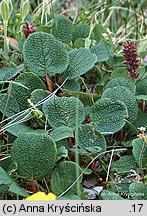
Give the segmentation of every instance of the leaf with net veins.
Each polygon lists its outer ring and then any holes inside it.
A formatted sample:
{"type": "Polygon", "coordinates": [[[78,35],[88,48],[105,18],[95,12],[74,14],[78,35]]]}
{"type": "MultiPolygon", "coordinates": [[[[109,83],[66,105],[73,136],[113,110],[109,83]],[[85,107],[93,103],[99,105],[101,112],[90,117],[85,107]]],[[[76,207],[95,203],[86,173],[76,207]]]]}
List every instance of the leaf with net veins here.
{"type": "Polygon", "coordinates": [[[68,65],[69,59],[69,55],[65,48],[64,44],[63,44],[56,39],[53,35],[42,32],[36,32],[32,34],[31,34],[26,41],[23,48],[24,58],[25,65],[29,68],[29,70],[35,73],[40,76],[44,76],[48,71],[49,76],[55,76],[56,74],[60,74],[64,72],[66,69],[68,65]]]}

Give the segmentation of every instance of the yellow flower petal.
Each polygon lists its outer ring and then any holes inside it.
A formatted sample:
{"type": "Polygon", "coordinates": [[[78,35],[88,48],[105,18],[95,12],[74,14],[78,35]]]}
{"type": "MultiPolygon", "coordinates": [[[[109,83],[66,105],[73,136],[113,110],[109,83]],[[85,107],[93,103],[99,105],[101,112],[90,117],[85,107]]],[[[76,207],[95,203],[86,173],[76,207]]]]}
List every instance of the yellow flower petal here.
{"type": "Polygon", "coordinates": [[[26,198],[26,200],[44,200],[46,198],[46,194],[43,192],[38,192],[26,198]]]}
{"type": "Polygon", "coordinates": [[[38,192],[26,198],[26,200],[56,200],[56,196],[52,193],[48,193],[48,195],[47,195],[43,192],[38,192]]]}
{"type": "Polygon", "coordinates": [[[46,196],[47,200],[56,200],[56,195],[52,193],[48,193],[46,196]]]}

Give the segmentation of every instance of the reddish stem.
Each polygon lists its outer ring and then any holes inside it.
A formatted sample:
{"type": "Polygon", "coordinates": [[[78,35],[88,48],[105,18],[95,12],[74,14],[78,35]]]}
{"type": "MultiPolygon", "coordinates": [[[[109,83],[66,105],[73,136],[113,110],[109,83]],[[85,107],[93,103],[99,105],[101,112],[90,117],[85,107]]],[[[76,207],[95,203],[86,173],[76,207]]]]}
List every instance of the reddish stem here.
{"type": "Polygon", "coordinates": [[[49,78],[48,73],[46,73],[46,79],[47,87],[50,92],[53,92],[53,89],[51,80],[49,78]]]}
{"type": "Polygon", "coordinates": [[[119,139],[121,143],[124,139],[124,131],[123,127],[120,131],[120,136],[119,139]]]}
{"type": "Polygon", "coordinates": [[[57,79],[57,84],[60,85],[62,84],[62,79],[58,74],[57,79]]]}
{"type": "Polygon", "coordinates": [[[143,100],[142,107],[142,112],[145,112],[146,108],[146,105],[144,101],[143,100]]]}
{"type": "Polygon", "coordinates": [[[32,185],[33,193],[36,193],[37,191],[36,184],[33,178],[32,179],[32,185]]]}
{"type": "Polygon", "coordinates": [[[68,143],[70,148],[73,148],[72,138],[70,137],[68,137],[68,143]]]}

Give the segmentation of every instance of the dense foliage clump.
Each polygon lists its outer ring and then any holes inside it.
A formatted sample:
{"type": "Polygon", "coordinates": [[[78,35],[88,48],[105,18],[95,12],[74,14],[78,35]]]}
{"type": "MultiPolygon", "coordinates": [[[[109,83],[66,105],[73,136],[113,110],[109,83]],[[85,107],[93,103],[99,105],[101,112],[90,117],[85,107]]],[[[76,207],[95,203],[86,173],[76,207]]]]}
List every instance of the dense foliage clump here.
{"type": "Polygon", "coordinates": [[[138,1],[133,1],[131,6],[121,1],[110,1],[106,4],[102,1],[98,3],[94,1],[86,1],[86,5],[79,4],[75,5],[74,1],[45,3],[37,5],[36,1],[21,1],[21,6],[15,5],[16,1],[6,0],[1,0],[0,27],[0,126],[0,149],[1,153],[0,164],[0,193],[1,199],[23,199],[34,193],[38,192],[47,200],[47,196],[59,199],[100,199],[105,200],[140,199],[147,200],[147,137],[146,133],[147,121],[147,114],[146,103],[147,99],[146,54],[146,32],[144,20],[141,24],[141,33],[139,21],[144,19],[144,1],[138,5],[138,1]],[[75,7],[79,7],[77,14],[73,13],[75,7]],[[135,21],[135,27],[130,24],[135,21]]]}

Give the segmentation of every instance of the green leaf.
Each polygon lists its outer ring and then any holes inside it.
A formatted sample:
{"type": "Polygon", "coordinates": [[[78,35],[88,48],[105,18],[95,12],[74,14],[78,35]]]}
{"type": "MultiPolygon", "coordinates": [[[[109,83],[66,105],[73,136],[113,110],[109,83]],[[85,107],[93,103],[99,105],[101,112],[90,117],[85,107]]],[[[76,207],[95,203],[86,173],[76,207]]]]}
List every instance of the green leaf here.
{"type": "Polygon", "coordinates": [[[7,67],[0,68],[0,81],[4,81],[9,80],[16,76],[17,74],[23,70],[24,66],[22,65],[19,66],[15,68],[7,67]]]}
{"type": "Polygon", "coordinates": [[[16,184],[18,183],[14,182],[10,185],[9,190],[11,193],[15,193],[16,194],[24,197],[28,197],[29,195],[25,190],[18,185],[16,184]]]}
{"type": "Polygon", "coordinates": [[[113,102],[108,99],[109,98],[105,98],[103,99],[97,100],[93,106],[91,107],[90,118],[94,125],[94,128],[102,133],[110,133],[112,134],[120,130],[125,124],[125,117],[126,119],[128,115],[126,107],[122,102],[118,101],[113,102]]]}
{"type": "Polygon", "coordinates": [[[39,30],[39,32],[43,32],[50,33],[51,29],[51,26],[41,25],[37,26],[36,29],[37,33],[39,30]]]}
{"type": "Polygon", "coordinates": [[[112,79],[120,77],[124,77],[130,79],[130,76],[126,67],[119,67],[121,68],[117,68],[112,71],[111,76],[112,79]]]}
{"type": "Polygon", "coordinates": [[[89,25],[80,23],[78,24],[74,27],[73,40],[74,41],[75,41],[79,38],[84,38],[88,37],[90,32],[90,28],[89,25]]]}
{"type": "Polygon", "coordinates": [[[104,190],[104,188],[100,194],[100,197],[104,200],[125,200],[120,196],[118,196],[120,195],[109,190],[104,190]]]}
{"type": "Polygon", "coordinates": [[[3,0],[2,1],[0,6],[2,7],[0,7],[1,17],[2,17],[4,22],[8,22],[9,17],[10,15],[9,10],[9,6],[7,1],[3,0]]]}
{"type": "Polygon", "coordinates": [[[93,101],[95,101],[100,97],[96,94],[95,94],[84,92],[71,91],[64,89],[61,90],[66,93],[79,99],[84,105],[85,106],[91,106],[93,105],[93,101]]]}
{"type": "Polygon", "coordinates": [[[68,148],[69,148],[68,140],[66,139],[64,139],[56,142],[57,148],[63,147],[68,148]]]}
{"type": "MultiPolygon", "coordinates": [[[[35,129],[37,130],[33,130],[32,133],[35,133],[41,135],[48,135],[48,131],[43,129],[35,129]]],[[[28,131],[27,133],[29,133],[28,131]]]]}
{"type": "Polygon", "coordinates": [[[138,101],[147,101],[147,95],[138,95],[136,96],[137,100],[138,101]]]}
{"type": "MultiPolygon", "coordinates": [[[[141,79],[147,78],[146,77],[147,73],[146,75],[146,70],[145,65],[143,66],[139,65],[141,66],[139,67],[137,72],[139,73],[139,77],[135,80],[138,81],[141,79]]],[[[140,52],[140,56],[141,58],[141,54],[140,52]]]]}
{"type": "Polygon", "coordinates": [[[1,200],[4,200],[3,194],[4,196],[7,191],[8,191],[9,187],[6,185],[0,185],[0,190],[1,200]]]}
{"type": "Polygon", "coordinates": [[[114,167],[116,171],[119,172],[128,172],[133,169],[134,170],[138,169],[137,168],[137,165],[134,159],[134,156],[132,155],[125,155],[127,156],[122,156],[119,160],[115,161],[112,165],[113,169],[114,167]]]}
{"type": "Polygon", "coordinates": [[[100,147],[96,146],[92,147],[86,147],[83,149],[79,148],[75,148],[74,146],[74,148],[70,148],[69,150],[70,152],[74,152],[76,155],[76,153],[82,155],[87,155],[85,154],[89,153],[93,155],[96,155],[94,153],[100,152],[102,149],[100,147]]]}
{"type": "Polygon", "coordinates": [[[20,110],[19,104],[18,103],[14,97],[12,95],[8,94],[0,94],[0,111],[4,114],[2,115],[7,116],[9,117],[19,112],[20,110]]]}
{"type": "Polygon", "coordinates": [[[22,134],[29,132],[32,132],[33,130],[31,127],[27,126],[24,124],[17,124],[13,125],[7,128],[7,132],[11,133],[12,134],[17,137],[22,134]]]}
{"type": "Polygon", "coordinates": [[[88,153],[89,152],[93,154],[94,152],[96,156],[98,152],[103,152],[101,147],[99,146],[91,146],[93,147],[89,146],[91,147],[85,147],[85,149],[88,153]]]}
{"type": "Polygon", "coordinates": [[[143,78],[145,79],[140,79],[140,80],[136,82],[136,95],[147,95],[147,77],[143,78]]]}
{"type": "Polygon", "coordinates": [[[25,18],[29,12],[29,1],[27,0],[22,4],[22,9],[21,14],[23,19],[25,19],[25,18]]]}
{"type": "Polygon", "coordinates": [[[122,144],[123,147],[128,147],[126,148],[132,147],[132,144],[131,140],[126,140],[128,141],[123,141],[122,144]]]}
{"type": "Polygon", "coordinates": [[[48,95],[49,97],[50,92],[46,90],[42,89],[35,89],[31,94],[31,98],[30,98],[33,104],[35,105],[36,104],[47,97],[48,95]]]}
{"type": "Polygon", "coordinates": [[[111,44],[102,42],[100,43],[99,43],[95,45],[93,45],[90,49],[91,52],[95,54],[96,54],[97,58],[97,62],[101,62],[108,61],[111,55],[114,55],[114,52],[111,44]]]}
{"type": "Polygon", "coordinates": [[[147,175],[144,175],[144,182],[146,186],[147,184],[147,175]]]}
{"type": "Polygon", "coordinates": [[[12,86],[12,90],[10,89],[12,94],[17,101],[20,107],[20,110],[23,110],[27,108],[28,106],[27,98],[28,99],[29,99],[31,95],[32,92],[36,89],[46,89],[46,87],[42,80],[36,75],[34,73],[30,73],[26,72],[22,74],[15,80],[19,83],[22,84],[28,88],[27,90],[25,87],[17,85],[13,83],[12,86]]]}
{"type": "Polygon", "coordinates": [[[11,178],[1,166],[0,168],[0,184],[4,184],[8,185],[13,184],[11,183],[15,180],[11,178]]]}
{"type": "Polygon", "coordinates": [[[82,38],[78,38],[74,43],[74,48],[77,48],[78,49],[82,47],[85,47],[85,39],[82,38]]]}
{"type": "Polygon", "coordinates": [[[119,183],[118,181],[115,185],[113,181],[110,185],[110,186],[113,191],[120,194],[121,195],[125,197],[123,198],[127,198],[129,195],[129,187],[130,183],[129,182],[128,184],[129,180],[128,181],[124,178],[128,176],[123,177],[125,176],[120,176],[118,173],[118,175],[120,178],[119,183]]]}
{"type": "Polygon", "coordinates": [[[132,79],[127,79],[124,77],[120,77],[113,79],[108,82],[105,86],[104,90],[108,89],[106,88],[111,88],[119,86],[125,87],[129,90],[134,94],[135,94],[136,88],[135,84],[132,79]]]}
{"type": "Polygon", "coordinates": [[[137,117],[138,111],[138,107],[137,103],[136,98],[132,93],[131,91],[130,91],[126,88],[122,86],[115,86],[117,87],[107,89],[103,92],[102,97],[103,98],[109,98],[111,101],[116,102],[114,101],[119,101],[123,102],[126,106],[128,111],[128,116],[129,114],[128,120],[134,122],[137,117]]]}
{"type": "Polygon", "coordinates": [[[78,118],[77,122],[79,126],[79,124],[81,124],[85,117],[84,108],[84,107],[81,101],[78,99],[74,97],[59,97],[55,96],[53,97],[43,105],[43,111],[48,120],[49,124],[54,128],[60,127],[62,126],[66,126],[71,128],[74,129],[76,125],[76,119],[78,118]],[[77,116],[77,111],[79,114],[79,116],[77,116]]]}
{"type": "Polygon", "coordinates": [[[106,142],[104,136],[99,132],[93,129],[92,130],[92,126],[87,124],[88,125],[83,125],[79,127],[78,132],[78,145],[79,147],[84,149],[88,147],[94,148],[95,147],[99,147],[101,148],[101,152],[106,151],[106,142]]]}
{"type": "Polygon", "coordinates": [[[133,152],[132,150],[135,159],[140,168],[145,168],[146,170],[147,166],[147,143],[142,140],[144,139],[138,138],[136,139],[134,139],[132,143],[133,147],[133,152]]]}
{"type": "Polygon", "coordinates": [[[139,113],[138,113],[137,117],[134,123],[134,126],[136,126],[136,128],[139,127],[144,126],[142,127],[147,127],[147,113],[141,112],[139,113]]]}
{"type": "Polygon", "coordinates": [[[17,137],[22,134],[27,133],[37,133],[41,135],[48,135],[48,131],[47,130],[39,129],[34,130],[30,127],[25,125],[26,124],[21,123],[20,124],[16,124],[11,126],[6,129],[7,131],[8,132],[17,137]]]}
{"type": "Polygon", "coordinates": [[[16,162],[12,162],[9,166],[6,171],[7,171],[8,174],[12,174],[12,173],[17,171],[18,167],[16,162]]]}
{"type": "Polygon", "coordinates": [[[57,128],[56,127],[53,131],[49,132],[51,133],[49,134],[52,139],[56,142],[64,139],[70,137],[74,137],[73,132],[74,131],[70,128],[66,126],[62,126],[57,128]]]}
{"type": "Polygon", "coordinates": [[[48,71],[49,76],[54,76],[58,73],[63,73],[66,69],[68,65],[69,60],[69,56],[68,53],[65,48],[64,44],[55,39],[53,35],[42,32],[36,32],[32,34],[31,34],[28,38],[24,44],[24,50],[23,48],[24,56],[24,60],[26,65],[30,70],[31,71],[39,75],[40,76],[44,76],[48,71]]]}
{"type": "Polygon", "coordinates": [[[125,130],[126,130],[128,135],[131,137],[134,135],[137,135],[138,134],[138,130],[135,126],[133,121],[133,123],[127,120],[126,121],[126,125],[124,129],[125,130]]]}
{"type": "Polygon", "coordinates": [[[129,189],[129,191],[133,200],[147,200],[147,186],[146,186],[141,182],[136,183],[138,182],[136,182],[132,182],[134,183],[130,184],[129,189]]]}
{"type": "Polygon", "coordinates": [[[13,10],[13,5],[11,0],[8,0],[9,10],[10,16],[13,10]]]}
{"type": "Polygon", "coordinates": [[[27,133],[28,134],[23,134],[18,137],[14,142],[11,154],[12,156],[13,161],[17,162],[18,166],[18,172],[23,178],[31,180],[32,178],[36,180],[41,179],[47,176],[53,169],[55,164],[57,152],[56,146],[54,142],[49,136],[45,135],[41,135],[37,134],[27,133]]]}
{"type": "MultiPolygon", "coordinates": [[[[40,89],[35,89],[31,94],[31,98],[30,99],[31,101],[34,105],[41,101],[48,96],[49,96],[50,92],[46,90],[40,89]]],[[[42,110],[42,105],[36,108],[40,109],[38,110],[42,110]]]]}
{"type": "Polygon", "coordinates": [[[52,25],[52,33],[56,39],[62,42],[67,44],[72,41],[74,27],[72,21],[66,17],[62,15],[59,15],[55,17],[52,25]]]}
{"type": "MultiPolygon", "coordinates": [[[[5,157],[7,158],[2,158],[4,159],[0,161],[0,167],[7,171],[9,167],[12,162],[12,161],[11,157],[5,157]]],[[[1,151],[2,151],[2,150],[1,149],[1,151]]]]}
{"type": "Polygon", "coordinates": [[[68,80],[67,80],[63,87],[65,89],[71,91],[80,91],[80,84],[76,81],[78,80],[72,79],[68,80]]]}
{"type": "MultiPolygon", "coordinates": [[[[120,68],[126,68],[126,69],[128,68],[124,67],[124,63],[123,63],[125,60],[125,58],[123,54],[121,53],[117,54],[115,54],[111,60],[113,65],[115,69],[113,70],[117,69],[116,70],[120,68]]],[[[130,79],[130,75],[127,70],[124,72],[123,71],[125,70],[121,70],[119,74],[119,76],[126,76],[124,77],[128,78],[126,77],[128,73],[129,76],[128,76],[130,79]]],[[[117,72],[116,73],[117,75],[117,72]]]]}
{"type": "MultiPolygon", "coordinates": [[[[51,188],[54,194],[59,195],[65,191],[67,189],[76,181],[77,177],[76,174],[78,170],[79,175],[80,175],[82,171],[80,167],[75,163],[70,161],[62,161],[57,168],[53,173],[51,177],[51,188]]],[[[76,190],[77,190],[76,186],[76,182],[71,189],[66,193],[69,194],[76,194],[76,190]]],[[[82,180],[82,176],[79,180],[80,184],[82,180]]]]}
{"type": "Polygon", "coordinates": [[[78,77],[84,74],[88,71],[93,68],[96,62],[96,55],[92,53],[86,48],[81,48],[79,49],[74,49],[69,52],[69,65],[66,72],[66,75],[70,77],[70,79],[73,79],[78,77]]]}
{"type": "Polygon", "coordinates": [[[103,39],[103,35],[101,34],[106,33],[106,29],[100,24],[96,24],[93,30],[94,36],[94,38],[97,42],[98,43],[103,39]]]}
{"type": "Polygon", "coordinates": [[[58,148],[57,151],[57,157],[56,161],[58,161],[62,158],[68,158],[68,150],[64,147],[66,146],[62,146],[58,148]]]}
{"type": "Polygon", "coordinates": [[[4,169],[0,167],[0,185],[3,184],[9,186],[9,192],[11,192],[24,197],[27,197],[29,194],[16,183],[14,179],[9,176],[4,169]]]}

